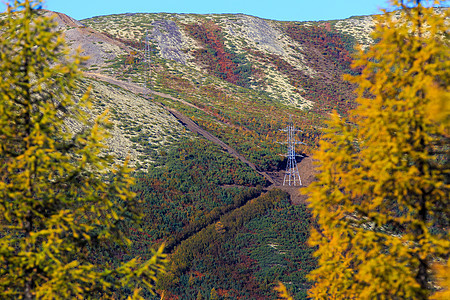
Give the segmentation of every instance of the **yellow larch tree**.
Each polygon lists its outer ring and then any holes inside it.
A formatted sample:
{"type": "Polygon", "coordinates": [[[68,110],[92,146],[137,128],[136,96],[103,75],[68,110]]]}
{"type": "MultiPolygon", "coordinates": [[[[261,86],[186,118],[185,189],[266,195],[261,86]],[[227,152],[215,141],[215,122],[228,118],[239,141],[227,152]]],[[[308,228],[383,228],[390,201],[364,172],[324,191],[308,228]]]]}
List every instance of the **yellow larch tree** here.
{"type": "Polygon", "coordinates": [[[38,9],[40,1],[15,1],[0,21],[0,299],[108,299],[120,296],[120,291],[126,288],[130,290],[130,298],[139,299],[143,288],[153,289],[157,274],[164,270],[165,256],[160,248],[149,261],[142,261],[138,258],[116,266],[97,264],[92,249],[113,243],[127,247],[130,243],[121,230],[121,224],[127,220],[135,221],[139,219],[133,194],[129,188],[133,182],[128,166],[116,166],[113,171],[109,171],[112,161],[102,143],[106,136],[104,126],[108,122],[105,114],[90,123],[86,111],[90,102],[87,95],[76,103],[70,96],[80,76],[78,66],[81,60],[78,56],[70,58],[62,36],[56,31],[53,22],[38,9]],[[67,124],[78,122],[81,129],[74,132],[67,124]]]}
{"type": "Polygon", "coordinates": [[[449,220],[450,216],[449,189],[449,90],[450,66],[448,36],[448,9],[437,10],[418,1],[394,1],[391,6],[397,10],[377,16],[373,37],[376,43],[364,51],[360,51],[353,66],[362,68],[361,75],[347,78],[360,86],[357,90],[359,106],[345,118],[333,113],[320,148],[313,157],[319,161],[317,181],[308,188],[313,213],[318,219],[318,227],[311,231],[310,244],[317,246],[318,268],[309,275],[314,284],[308,295],[316,299],[431,299],[435,281],[432,264],[447,261],[450,250],[449,220]]]}

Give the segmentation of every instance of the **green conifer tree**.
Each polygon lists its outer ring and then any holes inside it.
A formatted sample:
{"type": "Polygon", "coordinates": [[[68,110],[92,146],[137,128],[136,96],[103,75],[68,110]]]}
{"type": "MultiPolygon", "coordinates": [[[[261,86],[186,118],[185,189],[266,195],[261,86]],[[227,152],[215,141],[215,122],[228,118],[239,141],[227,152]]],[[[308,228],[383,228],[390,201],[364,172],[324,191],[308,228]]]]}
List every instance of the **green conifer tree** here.
{"type": "Polygon", "coordinates": [[[308,188],[313,213],[318,219],[319,228],[313,230],[310,240],[312,245],[317,246],[318,268],[309,275],[314,284],[309,296],[319,299],[429,299],[432,293],[433,272],[432,263],[439,260],[446,260],[450,250],[449,220],[450,216],[449,189],[448,181],[449,165],[440,158],[448,156],[449,126],[448,118],[450,64],[448,38],[448,9],[438,13],[432,8],[424,7],[420,1],[395,1],[391,3],[398,11],[384,13],[378,17],[373,37],[378,42],[366,51],[361,51],[354,65],[362,68],[362,75],[349,79],[359,85],[358,94],[359,107],[346,119],[333,115],[315,158],[319,160],[319,171],[318,180],[308,188]]]}
{"type": "Polygon", "coordinates": [[[103,126],[108,123],[105,113],[92,122],[84,111],[88,109],[89,101],[87,94],[77,104],[72,100],[71,93],[80,75],[78,68],[81,59],[78,55],[70,59],[62,37],[49,18],[37,8],[41,1],[15,1],[0,21],[0,241],[0,299],[101,299],[114,298],[124,287],[132,291],[132,298],[139,300],[141,288],[152,289],[157,276],[164,268],[165,258],[161,247],[150,260],[142,262],[137,258],[117,266],[97,264],[92,249],[114,244],[127,246],[131,243],[120,230],[121,224],[128,219],[137,220],[134,195],[129,189],[133,181],[129,174],[130,170],[126,165],[117,166],[110,175],[108,169],[112,163],[111,158],[104,154],[102,142],[106,136],[103,126]],[[81,129],[74,132],[68,127],[68,123],[78,123],[81,129]]]}

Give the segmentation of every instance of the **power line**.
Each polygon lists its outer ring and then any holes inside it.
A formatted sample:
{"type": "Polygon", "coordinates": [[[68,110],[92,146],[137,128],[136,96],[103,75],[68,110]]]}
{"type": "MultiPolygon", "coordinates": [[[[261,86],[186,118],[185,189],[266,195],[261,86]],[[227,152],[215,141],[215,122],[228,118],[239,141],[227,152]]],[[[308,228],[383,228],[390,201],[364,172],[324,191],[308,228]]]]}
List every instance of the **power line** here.
{"type": "Polygon", "coordinates": [[[146,32],[144,49],[144,53],[145,73],[144,87],[145,89],[145,96],[148,97],[149,95],[150,84],[151,72],[151,50],[150,39],[148,29],[146,32]]]}
{"type": "Polygon", "coordinates": [[[301,186],[302,184],[300,176],[296,159],[296,156],[303,156],[301,155],[296,155],[295,145],[300,144],[306,145],[304,143],[296,140],[296,132],[303,132],[300,130],[295,128],[292,121],[292,116],[290,116],[288,125],[286,128],[281,130],[287,132],[287,141],[282,143],[288,144],[287,155],[287,162],[286,171],[283,182],[283,186],[287,184],[291,187],[291,185],[296,186],[297,184],[301,186]]]}

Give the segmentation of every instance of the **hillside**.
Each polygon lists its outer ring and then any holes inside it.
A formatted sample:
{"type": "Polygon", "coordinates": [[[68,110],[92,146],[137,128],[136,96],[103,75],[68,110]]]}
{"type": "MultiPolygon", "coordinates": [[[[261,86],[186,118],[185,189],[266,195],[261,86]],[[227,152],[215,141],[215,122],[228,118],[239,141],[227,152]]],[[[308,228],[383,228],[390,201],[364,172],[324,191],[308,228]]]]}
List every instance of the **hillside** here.
{"type": "MultiPolygon", "coordinates": [[[[374,292],[375,297],[399,290],[399,299],[416,288],[422,298],[444,286],[433,266],[448,258],[445,234],[448,228],[445,206],[447,192],[445,110],[445,68],[447,37],[433,35],[447,26],[448,20],[427,21],[424,10],[413,14],[402,5],[409,18],[375,27],[380,34],[371,38],[376,16],[356,16],[342,20],[309,22],[269,20],[242,14],[208,14],[128,13],[77,20],[58,12],[27,8],[24,13],[9,10],[8,22],[0,22],[3,56],[1,72],[4,76],[2,109],[4,161],[5,211],[0,237],[6,241],[4,294],[24,293],[28,299],[67,284],[68,291],[103,300],[107,288],[112,299],[129,299],[136,288],[144,299],[176,300],[181,299],[278,299],[277,286],[284,288],[295,299],[309,299],[313,292],[344,291],[349,298],[374,292]],[[146,266],[158,247],[167,264],[148,276],[138,266],[146,266]],[[295,151],[302,183],[283,185],[295,151]],[[96,161],[109,154],[112,164],[130,162],[122,171],[96,161]],[[87,100],[88,93],[92,103],[82,107],[86,114],[67,106],[87,100]],[[364,99],[355,102],[357,86],[343,79],[354,76],[364,99]],[[108,116],[102,125],[107,133],[97,128],[96,116],[108,116]],[[368,50],[354,67],[356,49],[368,50]],[[49,19],[38,19],[43,14],[54,17],[56,28],[48,27],[49,19]],[[70,49],[60,46],[60,31],[70,49]],[[129,272],[144,275],[134,280],[129,272]],[[67,52],[85,57],[66,57],[67,52]],[[433,32],[434,22],[442,28],[433,32]],[[372,284],[379,279],[387,285],[372,284]],[[120,233],[128,243],[122,243],[120,233]]],[[[399,12],[393,11],[391,17],[398,18],[399,12]]]]}
{"type": "MultiPolygon", "coordinates": [[[[102,74],[103,78],[97,76],[94,80],[116,80],[115,85],[107,85],[111,93],[123,93],[117,86],[118,81],[134,84],[129,97],[150,96],[156,102],[178,111],[243,155],[261,170],[274,171],[283,169],[283,159],[279,155],[285,151],[278,142],[285,138],[278,130],[284,127],[290,115],[303,132],[299,138],[308,145],[298,150],[306,154],[317,145],[323,119],[333,108],[343,114],[354,105],[353,86],[342,80],[342,74],[358,72],[350,68],[351,54],[357,41],[365,47],[371,43],[369,36],[372,20],[371,16],[326,22],[281,22],[244,15],[141,14],[127,14],[103,16],[78,21],[57,12],[55,19],[74,52],[79,46],[83,49],[81,53],[90,57],[84,66],[92,79],[95,74],[102,74]],[[150,41],[151,68],[147,67],[144,57],[144,44],[147,33],[150,41]],[[139,86],[153,90],[150,95],[147,90],[135,90],[139,86]]],[[[116,126],[110,144],[119,157],[130,155],[132,164],[142,170],[146,169],[160,148],[164,148],[183,131],[181,127],[171,126],[171,133],[159,129],[155,142],[150,138],[149,145],[143,146],[142,138],[146,133],[146,126],[142,133],[139,126],[129,125],[126,134],[116,126]],[[144,148],[154,149],[145,152],[144,148]]],[[[117,122],[127,123],[126,110],[119,101],[113,111],[117,122]]],[[[106,91],[98,81],[93,94],[95,103],[99,104],[106,91]]],[[[171,114],[159,114],[158,119],[162,128],[171,122],[171,114]]],[[[102,106],[114,108],[114,98],[109,96],[112,100],[111,105],[102,106]]],[[[140,118],[134,118],[134,122],[141,123],[140,118]]],[[[128,104],[134,105],[135,99],[128,104]]]]}
{"type": "MultiPolygon", "coordinates": [[[[331,93],[332,89],[350,98],[351,88],[339,78],[345,72],[349,72],[350,55],[356,42],[370,43],[368,36],[371,24],[371,18],[356,18],[342,21],[324,22],[278,22],[245,15],[135,14],[126,14],[100,17],[82,20],[82,24],[120,40],[134,49],[121,67],[116,64],[99,67],[101,72],[110,73],[140,82],[144,81],[141,74],[136,74],[126,63],[143,58],[143,44],[147,31],[152,45],[153,66],[150,74],[152,87],[156,89],[173,89],[166,81],[168,76],[182,84],[177,92],[191,92],[201,98],[202,91],[198,89],[206,73],[229,83],[259,92],[272,101],[292,107],[306,109],[314,108],[319,111],[326,111],[332,106],[338,105],[342,109],[346,108],[342,101],[350,100],[338,98],[331,93]],[[325,86],[331,89],[328,94],[319,90],[325,86]],[[181,72],[181,77],[170,73],[174,70],[181,72]]],[[[223,83],[214,83],[225,89],[230,89],[223,83]]]]}
{"type": "Polygon", "coordinates": [[[305,242],[314,223],[305,204],[305,196],[299,194],[299,187],[282,187],[286,161],[283,129],[290,118],[302,130],[297,137],[306,144],[298,146],[297,151],[305,155],[299,164],[304,185],[315,179],[311,158],[307,156],[319,141],[324,120],[333,109],[344,115],[354,104],[353,86],[342,80],[342,75],[359,73],[350,67],[352,53],[357,42],[366,47],[372,42],[369,35],[373,19],[369,16],[326,22],[281,22],[243,15],[137,14],[125,14],[96,17],[79,21],[59,13],[54,17],[72,50],[82,47],[82,55],[91,56],[83,65],[85,78],[79,82],[78,98],[90,87],[93,100],[92,117],[108,108],[113,123],[107,149],[121,161],[128,157],[136,169],[134,190],[141,201],[139,210],[144,214],[143,223],[123,225],[135,245],[130,249],[122,249],[114,245],[95,250],[93,259],[110,265],[137,256],[150,257],[150,247],[165,242],[171,261],[169,272],[160,279],[159,292],[169,299],[195,299],[199,294],[208,298],[213,287],[223,299],[276,299],[272,288],[277,280],[284,282],[296,298],[303,299],[310,284],[304,276],[315,266],[312,250],[305,242]],[[148,33],[151,64],[145,58],[145,40],[148,33]]]}

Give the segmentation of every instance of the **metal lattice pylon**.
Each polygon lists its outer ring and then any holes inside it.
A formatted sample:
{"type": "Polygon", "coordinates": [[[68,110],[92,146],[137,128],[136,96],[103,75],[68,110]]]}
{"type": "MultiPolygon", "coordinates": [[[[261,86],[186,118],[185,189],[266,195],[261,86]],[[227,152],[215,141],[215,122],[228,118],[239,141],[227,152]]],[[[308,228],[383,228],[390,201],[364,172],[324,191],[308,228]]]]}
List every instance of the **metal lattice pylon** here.
{"type": "Polygon", "coordinates": [[[151,50],[150,39],[148,29],[146,32],[144,49],[145,53],[144,52],[145,70],[146,68],[145,77],[145,81],[144,86],[145,92],[145,96],[149,96],[149,92],[151,69],[151,50]]]}
{"type": "Polygon", "coordinates": [[[302,131],[295,128],[292,121],[292,117],[290,115],[289,124],[285,129],[281,130],[287,132],[287,142],[284,142],[288,145],[287,162],[286,172],[284,177],[283,184],[284,185],[288,184],[289,186],[293,185],[294,186],[298,185],[302,186],[301,178],[300,176],[296,159],[296,156],[302,156],[296,154],[295,149],[296,144],[304,144],[304,143],[296,140],[296,133],[302,131]]]}

